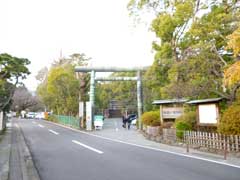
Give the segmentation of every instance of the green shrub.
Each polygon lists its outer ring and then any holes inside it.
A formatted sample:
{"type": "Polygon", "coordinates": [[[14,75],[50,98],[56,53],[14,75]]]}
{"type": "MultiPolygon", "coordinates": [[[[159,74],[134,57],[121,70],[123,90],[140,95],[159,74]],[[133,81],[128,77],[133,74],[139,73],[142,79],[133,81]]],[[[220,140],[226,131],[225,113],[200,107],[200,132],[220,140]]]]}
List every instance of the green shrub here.
{"type": "Polygon", "coordinates": [[[221,134],[232,135],[240,135],[240,104],[234,104],[228,108],[224,113],[222,117],[218,126],[218,132],[223,133],[221,134]]]}
{"type": "Polygon", "coordinates": [[[158,111],[148,111],[150,112],[146,112],[142,115],[141,119],[142,117],[142,121],[143,125],[148,126],[159,126],[161,125],[160,120],[160,112],[158,111]]]}
{"type": "Polygon", "coordinates": [[[190,111],[191,112],[187,112],[182,115],[178,118],[176,119],[175,124],[175,125],[177,132],[176,134],[178,138],[182,139],[183,137],[183,132],[187,130],[194,130],[194,129],[196,125],[196,112],[190,111]]]}
{"type": "Polygon", "coordinates": [[[54,122],[58,122],[57,118],[53,115],[49,115],[51,116],[48,116],[47,120],[50,121],[54,122]]]}

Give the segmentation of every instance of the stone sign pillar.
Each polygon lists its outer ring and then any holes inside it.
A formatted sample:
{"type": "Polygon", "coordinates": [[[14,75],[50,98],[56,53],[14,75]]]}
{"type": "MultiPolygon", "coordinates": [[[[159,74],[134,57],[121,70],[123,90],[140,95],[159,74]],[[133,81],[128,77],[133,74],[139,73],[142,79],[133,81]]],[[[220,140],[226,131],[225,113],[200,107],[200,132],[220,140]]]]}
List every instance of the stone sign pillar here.
{"type": "Polygon", "coordinates": [[[4,116],[2,111],[0,111],[0,130],[1,132],[4,128],[4,116]]]}
{"type": "Polygon", "coordinates": [[[137,98],[138,114],[138,128],[141,129],[142,129],[141,114],[142,116],[142,105],[143,107],[142,102],[142,88],[141,75],[141,71],[137,71],[137,98]]]}

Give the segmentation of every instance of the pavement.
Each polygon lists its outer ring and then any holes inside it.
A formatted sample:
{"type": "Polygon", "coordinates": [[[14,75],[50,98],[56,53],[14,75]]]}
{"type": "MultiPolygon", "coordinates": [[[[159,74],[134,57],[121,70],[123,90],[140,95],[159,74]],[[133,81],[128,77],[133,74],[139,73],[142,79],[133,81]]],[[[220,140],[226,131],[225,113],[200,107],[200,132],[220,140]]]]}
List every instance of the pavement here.
{"type": "Polygon", "coordinates": [[[7,130],[3,132],[4,133],[0,135],[0,180],[7,180],[9,175],[9,162],[10,158],[11,144],[11,134],[9,129],[7,129],[7,130]]]}
{"type": "Polygon", "coordinates": [[[105,120],[103,130],[92,131],[92,132],[81,131],[43,120],[13,120],[12,125],[9,127],[0,141],[0,180],[40,180],[76,180],[80,179],[89,180],[123,180],[127,179],[136,180],[203,180],[239,180],[240,174],[240,160],[236,158],[231,157],[224,161],[222,156],[201,152],[191,149],[190,153],[186,153],[186,149],[181,147],[170,146],[158,143],[145,139],[142,134],[138,132],[133,125],[130,130],[122,128],[121,119],[109,119],[105,120]]]}
{"type": "Polygon", "coordinates": [[[21,128],[14,122],[18,120],[14,120],[8,123],[7,124],[7,128],[0,141],[0,180],[38,180],[40,179],[37,171],[32,160],[32,157],[29,150],[27,145],[26,144],[21,128]]]}

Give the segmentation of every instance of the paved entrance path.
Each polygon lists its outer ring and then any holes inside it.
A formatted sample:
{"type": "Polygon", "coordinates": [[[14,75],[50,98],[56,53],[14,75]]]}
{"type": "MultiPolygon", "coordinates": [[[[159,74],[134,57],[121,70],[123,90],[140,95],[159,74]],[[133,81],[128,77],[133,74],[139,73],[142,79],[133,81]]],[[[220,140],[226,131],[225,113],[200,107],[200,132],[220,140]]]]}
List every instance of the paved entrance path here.
{"type": "MultiPolygon", "coordinates": [[[[105,132],[106,130],[111,132],[111,131],[115,132],[113,131],[123,131],[128,129],[123,128],[122,126],[123,122],[122,124],[122,118],[109,118],[104,120],[104,123],[103,128],[105,132]]],[[[131,130],[136,130],[136,126],[135,125],[131,125],[130,131],[131,130]]]]}

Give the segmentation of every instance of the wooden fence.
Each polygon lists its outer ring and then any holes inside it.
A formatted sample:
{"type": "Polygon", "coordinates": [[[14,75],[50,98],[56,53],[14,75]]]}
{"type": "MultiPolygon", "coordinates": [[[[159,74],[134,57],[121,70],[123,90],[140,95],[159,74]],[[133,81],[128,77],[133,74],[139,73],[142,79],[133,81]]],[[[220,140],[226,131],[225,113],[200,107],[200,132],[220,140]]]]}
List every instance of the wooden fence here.
{"type": "Polygon", "coordinates": [[[229,136],[216,133],[199,132],[193,131],[185,131],[184,134],[184,142],[190,146],[195,146],[204,147],[210,149],[222,150],[230,152],[239,152],[240,150],[240,136],[234,135],[229,135],[229,136]]]}

